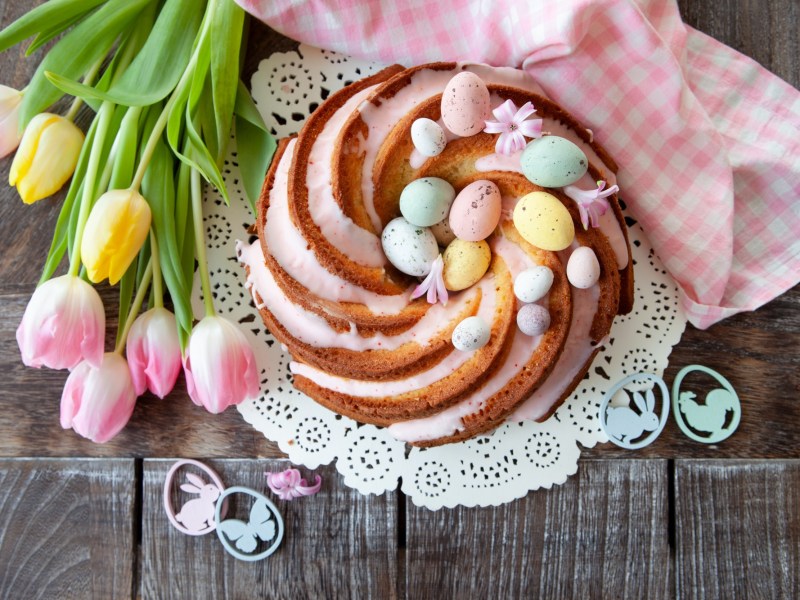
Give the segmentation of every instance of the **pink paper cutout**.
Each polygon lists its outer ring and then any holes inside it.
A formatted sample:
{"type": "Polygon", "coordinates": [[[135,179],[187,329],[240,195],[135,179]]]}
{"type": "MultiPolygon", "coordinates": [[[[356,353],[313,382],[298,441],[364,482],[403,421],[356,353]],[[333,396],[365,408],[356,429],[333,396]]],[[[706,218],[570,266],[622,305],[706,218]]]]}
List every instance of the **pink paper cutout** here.
{"type": "MultiPolygon", "coordinates": [[[[163,498],[165,511],[169,520],[174,527],[183,533],[196,536],[205,534],[212,531],[217,527],[214,519],[215,509],[215,503],[225,488],[219,476],[211,469],[199,461],[185,459],[177,462],[173,465],[168,473],[165,481],[163,498]],[[179,468],[190,464],[200,469],[211,478],[211,483],[207,482],[197,474],[191,473],[186,473],[186,479],[189,483],[180,484],[180,490],[200,496],[185,502],[177,514],[174,511],[171,498],[172,483],[175,475],[179,468]]],[[[223,517],[227,512],[227,500],[222,508],[223,517]]]]}

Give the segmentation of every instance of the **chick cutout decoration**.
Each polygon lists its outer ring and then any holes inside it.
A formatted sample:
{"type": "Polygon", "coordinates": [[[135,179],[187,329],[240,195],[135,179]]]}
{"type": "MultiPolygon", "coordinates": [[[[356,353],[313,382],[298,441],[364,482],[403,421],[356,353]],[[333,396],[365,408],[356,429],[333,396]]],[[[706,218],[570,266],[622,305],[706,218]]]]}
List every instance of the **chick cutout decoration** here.
{"type": "Polygon", "coordinates": [[[721,375],[710,368],[699,365],[689,365],[681,370],[674,381],[672,390],[673,410],[674,417],[681,430],[690,438],[701,443],[712,444],[720,442],[731,436],[738,426],[741,418],[741,403],[732,385],[721,375]],[[690,390],[680,391],[681,384],[686,376],[695,371],[707,374],[723,387],[710,391],[701,404],[696,394],[690,390]]]}

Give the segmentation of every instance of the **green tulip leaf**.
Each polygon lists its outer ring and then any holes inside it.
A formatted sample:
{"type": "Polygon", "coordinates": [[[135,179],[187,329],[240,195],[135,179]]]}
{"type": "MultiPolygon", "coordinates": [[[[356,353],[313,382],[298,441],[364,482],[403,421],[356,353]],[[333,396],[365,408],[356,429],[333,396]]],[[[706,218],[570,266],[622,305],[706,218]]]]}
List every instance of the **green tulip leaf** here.
{"type": "Polygon", "coordinates": [[[234,2],[218,2],[214,16],[214,26],[211,30],[211,56],[210,73],[216,136],[214,157],[217,164],[222,164],[230,139],[230,134],[237,94],[240,53],[242,44],[245,14],[241,7],[234,2]]]}
{"type": "Polygon", "coordinates": [[[31,10],[4,29],[0,34],[0,53],[32,36],[46,34],[52,39],[73,24],[83,16],[107,0],[51,0],[31,10]]]}
{"type": "Polygon", "coordinates": [[[260,194],[264,179],[276,147],[276,142],[264,123],[245,85],[240,80],[236,102],[236,133],[237,155],[243,185],[254,215],[256,211],[256,203],[260,194]]]}

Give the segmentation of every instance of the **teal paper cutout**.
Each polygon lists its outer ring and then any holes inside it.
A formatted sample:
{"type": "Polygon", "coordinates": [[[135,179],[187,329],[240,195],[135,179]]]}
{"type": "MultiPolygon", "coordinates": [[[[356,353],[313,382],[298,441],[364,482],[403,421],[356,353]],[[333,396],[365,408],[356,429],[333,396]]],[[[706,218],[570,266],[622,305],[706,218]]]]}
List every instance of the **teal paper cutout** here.
{"type": "Polygon", "coordinates": [[[613,386],[605,395],[600,407],[600,426],[613,444],[628,449],[640,449],[652,443],[661,433],[666,423],[669,413],[670,396],[669,391],[663,379],[655,375],[647,373],[639,373],[628,376],[613,386]],[[608,406],[611,400],[617,392],[630,383],[643,380],[651,381],[657,385],[661,392],[662,404],[659,416],[655,414],[655,396],[652,389],[646,390],[644,394],[635,391],[629,394],[638,410],[638,413],[629,406],[608,406]],[[637,442],[632,442],[646,431],[652,432],[637,442]]]}
{"type": "Polygon", "coordinates": [[[216,532],[226,551],[237,559],[250,562],[261,560],[273,554],[281,543],[284,533],[284,524],[281,516],[274,504],[263,495],[249,488],[234,486],[224,490],[217,501],[215,519],[217,524],[216,532]],[[256,499],[250,510],[248,522],[235,519],[220,520],[220,511],[224,499],[235,493],[243,494],[256,499]],[[269,548],[262,552],[253,554],[260,540],[266,542],[274,540],[269,548]]]}
{"type": "Polygon", "coordinates": [[[690,365],[683,368],[678,374],[673,384],[672,394],[674,418],[682,432],[690,438],[701,443],[713,444],[723,441],[732,435],[739,425],[741,418],[741,404],[736,392],[728,380],[716,371],[701,365],[690,365]],[[690,390],[680,391],[681,384],[686,376],[695,370],[709,375],[722,386],[708,393],[703,404],[697,401],[697,395],[690,390]],[[725,423],[728,418],[728,412],[732,412],[732,418],[726,428],[725,423]],[[710,434],[706,436],[697,435],[693,430],[710,434]]]}

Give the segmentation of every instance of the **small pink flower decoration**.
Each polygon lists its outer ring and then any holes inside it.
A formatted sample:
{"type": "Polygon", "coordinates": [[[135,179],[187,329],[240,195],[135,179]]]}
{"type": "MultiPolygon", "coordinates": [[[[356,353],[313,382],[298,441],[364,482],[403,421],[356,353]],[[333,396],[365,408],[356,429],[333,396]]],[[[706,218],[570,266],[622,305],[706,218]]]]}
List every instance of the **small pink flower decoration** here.
{"type": "Polygon", "coordinates": [[[417,286],[412,294],[411,298],[415,299],[427,293],[427,300],[430,304],[434,304],[440,301],[445,307],[449,298],[448,293],[443,280],[443,259],[441,253],[432,264],[431,270],[422,283],[417,286]]]}
{"type": "Polygon", "coordinates": [[[296,469],[290,468],[282,472],[276,473],[265,473],[268,487],[283,500],[291,500],[303,496],[308,496],[316,494],[321,488],[322,480],[319,475],[315,475],[315,485],[309,486],[305,478],[301,478],[300,472],[296,469]]]}
{"type": "Polygon", "coordinates": [[[486,127],[483,132],[492,134],[499,133],[495,148],[498,154],[510,155],[524,149],[526,145],[525,137],[533,138],[542,137],[542,119],[526,120],[536,112],[532,103],[528,102],[518,109],[512,100],[507,100],[493,111],[493,114],[499,121],[485,121],[486,127]]]}
{"type": "Polygon", "coordinates": [[[599,218],[605,214],[609,207],[609,203],[605,198],[619,191],[617,184],[605,190],[606,181],[597,181],[597,189],[591,190],[582,190],[576,186],[571,185],[563,188],[564,193],[577,203],[579,209],[582,226],[587,230],[591,221],[591,226],[595,228],[599,226],[599,218]]]}

